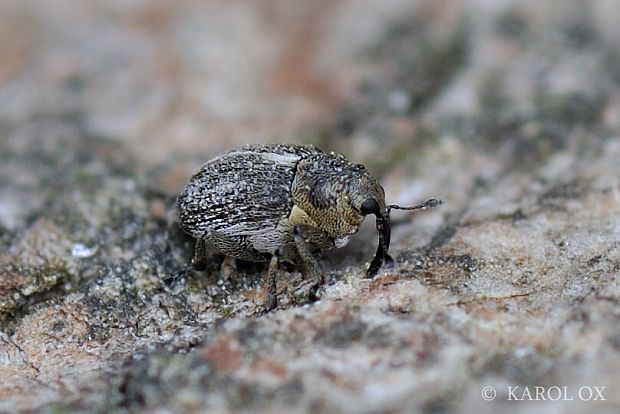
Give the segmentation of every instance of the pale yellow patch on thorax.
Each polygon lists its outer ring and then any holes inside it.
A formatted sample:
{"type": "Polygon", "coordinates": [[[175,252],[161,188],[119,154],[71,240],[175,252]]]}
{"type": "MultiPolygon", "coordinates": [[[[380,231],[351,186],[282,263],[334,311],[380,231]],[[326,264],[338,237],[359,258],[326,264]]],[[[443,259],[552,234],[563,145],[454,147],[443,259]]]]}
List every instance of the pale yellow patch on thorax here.
{"type": "Polygon", "coordinates": [[[311,219],[311,218],[303,209],[296,205],[294,205],[289,215],[288,220],[291,225],[294,226],[298,224],[309,225],[315,227],[319,227],[316,222],[311,219]]]}

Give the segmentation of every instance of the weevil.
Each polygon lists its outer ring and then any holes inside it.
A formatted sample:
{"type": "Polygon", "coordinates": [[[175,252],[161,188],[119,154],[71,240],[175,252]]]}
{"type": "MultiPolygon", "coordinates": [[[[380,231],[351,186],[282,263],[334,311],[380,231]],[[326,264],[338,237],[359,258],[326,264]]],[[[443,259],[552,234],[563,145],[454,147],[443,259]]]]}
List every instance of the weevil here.
{"type": "Polygon", "coordinates": [[[312,295],[323,282],[323,275],[317,259],[322,251],[345,246],[368,214],[375,215],[379,241],[376,252],[366,271],[368,277],[375,277],[384,262],[393,263],[393,259],[387,254],[390,244],[390,209],[415,210],[438,206],[442,200],[432,199],[411,207],[386,205],[384,189],[362,164],[353,164],[340,154],[326,153],[311,145],[270,144],[266,145],[249,145],[220,154],[204,164],[191,178],[177,200],[177,214],[181,228],[196,240],[192,265],[197,270],[205,270],[205,245],[210,245],[224,255],[253,262],[269,262],[267,285],[268,295],[265,310],[269,311],[277,306],[277,293],[276,276],[279,262],[287,262],[302,266],[305,277],[312,280],[312,295]]]}

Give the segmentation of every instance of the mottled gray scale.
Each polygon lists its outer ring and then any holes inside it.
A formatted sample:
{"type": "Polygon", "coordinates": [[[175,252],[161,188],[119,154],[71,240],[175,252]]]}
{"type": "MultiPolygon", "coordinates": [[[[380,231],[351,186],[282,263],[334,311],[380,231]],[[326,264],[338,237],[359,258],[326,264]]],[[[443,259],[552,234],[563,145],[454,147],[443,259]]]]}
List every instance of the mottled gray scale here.
{"type": "MultiPolygon", "coordinates": [[[[291,187],[299,160],[323,152],[311,146],[277,145],[250,145],[221,154],[203,165],[199,172],[192,177],[189,183],[177,200],[180,223],[183,229],[195,238],[203,238],[217,245],[220,249],[224,245],[239,243],[235,250],[246,247],[252,249],[251,241],[246,237],[268,233],[276,228],[280,219],[288,216],[293,205],[291,187]]],[[[256,256],[251,251],[249,256],[256,256]]]]}
{"type": "Polygon", "coordinates": [[[304,161],[303,165],[299,170],[302,180],[307,187],[308,198],[311,204],[318,209],[326,209],[336,204],[339,197],[346,193],[353,191],[359,186],[359,182],[370,181],[368,173],[358,165],[352,165],[343,155],[331,153],[333,154],[321,154],[317,156],[310,157],[304,161]]]}
{"type": "Polygon", "coordinates": [[[244,260],[253,261],[268,261],[271,256],[271,253],[262,252],[255,249],[254,244],[248,236],[234,236],[230,237],[218,232],[211,232],[210,235],[207,239],[218,251],[232,255],[234,252],[234,257],[244,260]]]}

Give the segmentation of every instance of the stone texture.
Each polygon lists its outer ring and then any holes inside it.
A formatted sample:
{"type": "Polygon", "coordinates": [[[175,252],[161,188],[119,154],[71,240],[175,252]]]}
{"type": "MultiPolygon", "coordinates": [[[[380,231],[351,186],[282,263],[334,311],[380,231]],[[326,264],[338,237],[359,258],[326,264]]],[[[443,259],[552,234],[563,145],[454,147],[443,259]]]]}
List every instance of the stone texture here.
{"type": "Polygon", "coordinates": [[[7,0],[0,7],[0,412],[466,412],[617,412],[620,408],[620,173],[620,7],[614,1],[345,1],[187,2],[7,0]],[[239,262],[234,269],[212,254],[206,275],[188,269],[193,243],[175,226],[173,208],[175,196],[200,164],[222,149],[253,142],[308,142],[366,164],[383,181],[389,203],[413,204],[435,195],[447,201],[441,208],[413,215],[394,211],[392,252],[398,263],[372,279],[362,277],[376,246],[373,223],[367,223],[346,248],[324,256],[327,281],[319,302],[308,304],[306,287],[297,268],[281,268],[281,307],[263,317],[265,266],[239,262]],[[510,386],[535,391],[535,387],[566,387],[572,401],[508,401],[510,386]],[[578,401],[581,386],[602,387],[605,401],[578,401]],[[481,398],[486,385],[498,391],[493,402],[481,398]]]}

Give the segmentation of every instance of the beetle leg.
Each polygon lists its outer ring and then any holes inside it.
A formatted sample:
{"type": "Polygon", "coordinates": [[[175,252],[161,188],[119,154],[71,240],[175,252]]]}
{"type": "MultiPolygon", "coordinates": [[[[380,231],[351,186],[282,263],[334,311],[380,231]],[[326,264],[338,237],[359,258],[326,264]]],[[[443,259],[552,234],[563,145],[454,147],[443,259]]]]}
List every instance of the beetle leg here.
{"type": "Polygon", "coordinates": [[[265,313],[270,311],[276,308],[278,304],[277,291],[277,280],[276,276],[278,268],[278,253],[272,255],[269,265],[267,282],[268,290],[268,294],[266,304],[264,310],[265,313]]]}
{"type": "Polygon", "coordinates": [[[298,252],[302,260],[306,273],[306,277],[312,279],[313,285],[310,291],[310,300],[313,301],[318,299],[317,294],[317,290],[324,283],[323,273],[316,257],[312,254],[309,243],[311,241],[305,237],[304,225],[298,224],[294,226],[294,241],[298,252]]]}
{"type": "Polygon", "coordinates": [[[195,271],[204,271],[206,267],[206,248],[204,239],[200,238],[196,240],[194,251],[194,256],[192,260],[192,265],[195,271]]]}
{"type": "Polygon", "coordinates": [[[220,269],[220,275],[222,279],[226,281],[229,280],[234,273],[236,269],[236,259],[231,256],[225,256],[221,264],[220,269]]]}

